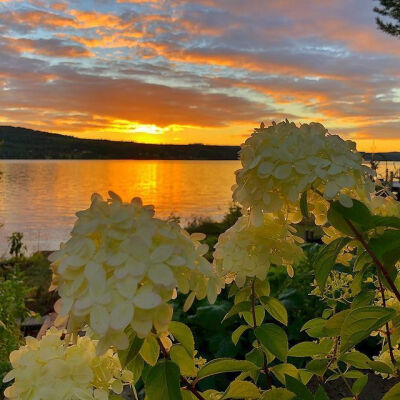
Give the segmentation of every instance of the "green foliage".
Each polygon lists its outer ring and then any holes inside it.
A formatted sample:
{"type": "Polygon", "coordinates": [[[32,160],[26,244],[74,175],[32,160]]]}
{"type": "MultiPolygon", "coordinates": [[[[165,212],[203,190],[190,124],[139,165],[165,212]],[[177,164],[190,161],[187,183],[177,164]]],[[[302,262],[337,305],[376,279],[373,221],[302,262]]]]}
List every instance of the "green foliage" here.
{"type": "Polygon", "coordinates": [[[381,30],[390,35],[395,36],[400,36],[400,0],[380,0],[380,7],[375,7],[374,10],[380,16],[376,17],[376,22],[380,30],[381,30]],[[380,17],[385,17],[385,21],[380,17]]]}
{"type": "Polygon", "coordinates": [[[26,251],[26,247],[23,243],[23,234],[20,232],[15,232],[8,238],[9,246],[10,244],[9,254],[17,258],[22,256],[24,251],[25,249],[26,251]]]}
{"type": "Polygon", "coordinates": [[[0,277],[0,382],[2,382],[3,377],[10,369],[10,365],[8,361],[10,352],[18,348],[23,341],[23,337],[20,328],[20,322],[28,316],[28,311],[25,305],[25,298],[28,293],[28,289],[25,284],[20,273],[17,273],[9,276],[7,280],[0,277]]]}

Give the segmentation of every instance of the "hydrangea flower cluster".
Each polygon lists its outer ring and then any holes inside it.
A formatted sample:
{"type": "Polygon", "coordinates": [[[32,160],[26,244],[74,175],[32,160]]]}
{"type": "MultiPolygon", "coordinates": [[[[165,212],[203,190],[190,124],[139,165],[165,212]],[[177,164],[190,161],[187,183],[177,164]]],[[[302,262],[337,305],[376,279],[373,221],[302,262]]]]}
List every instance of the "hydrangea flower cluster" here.
{"type": "Polygon", "coordinates": [[[304,241],[302,239],[294,235],[295,228],[286,223],[285,218],[264,214],[263,219],[264,223],[260,226],[251,225],[249,216],[243,216],[239,218],[235,225],[219,236],[219,240],[215,247],[214,258],[214,264],[219,275],[224,277],[227,282],[234,280],[239,287],[243,286],[247,277],[258,277],[261,281],[265,279],[271,264],[287,266],[289,269],[294,264],[298,263],[303,255],[302,248],[296,243],[304,241]]]}
{"type": "Polygon", "coordinates": [[[49,399],[68,400],[105,400],[109,398],[109,391],[113,390],[117,394],[121,393],[124,385],[132,382],[133,375],[131,371],[122,370],[117,354],[110,350],[101,356],[96,356],[96,342],[87,337],[80,337],[74,345],[68,346],[61,338],[62,332],[52,327],[41,340],[30,337],[26,337],[26,345],[11,353],[10,360],[13,368],[4,379],[5,383],[14,379],[13,384],[5,390],[4,396],[10,400],[45,400],[49,399]]]}
{"type": "Polygon", "coordinates": [[[129,324],[139,337],[145,337],[154,329],[160,332],[166,331],[172,316],[172,307],[167,303],[174,295],[177,289],[184,294],[191,292],[192,297],[203,298],[207,296],[210,302],[214,302],[222,286],[212,266],[203,256],[208,250],[208,246],[198,242],[204,237],[199,234],[190,235],[176,223],[163,221],[154,217],[154,206],[144,206],[138,197],[125,204],[115,193],[110,193],[110,199],[105,200],[99,195],[93,194],[91,208],[77,213],[78,219],[74,227],[70,240],[51,256],[53,272],[53,289],[57,288],[61,298],[60,315],[70,315],[69,329],[78,329],[87,323],[100,340],[98,348],[100,353],[113,345],[120,349],[127,348],[129,340],[125,330],[129,324]]]}
{"type": "Polygon", "coordinates": [[[352,188],[359,191],[373,192],[373,186],[368,176],[373,172],[368,168],[362,165],[362,157],[356,150],[354,142],[345,141],[336,135],[330,135],[324,127],[318,123],[304,124],[298,127],[293,123],[287,121],[265,128],[257,129],[243,144],[240,153],[242,168],[236,172],[236,184],[233,188],[233,196],[234,200],[250,210],[252,224],[262,224],[262,213],[275,212],[290,205],[298,205],[302,193],[312,188],[322,193],[327,200],[338,198],[344,205],[351,206],[351,199],[344,193],[344,189],[352,188]]]}

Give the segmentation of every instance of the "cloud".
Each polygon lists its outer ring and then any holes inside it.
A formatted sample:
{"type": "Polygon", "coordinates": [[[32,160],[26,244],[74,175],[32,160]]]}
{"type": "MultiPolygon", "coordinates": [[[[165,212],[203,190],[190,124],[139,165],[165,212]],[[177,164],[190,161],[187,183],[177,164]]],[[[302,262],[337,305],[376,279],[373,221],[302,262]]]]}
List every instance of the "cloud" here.
{"type": "Polygon", "coordinates": [[[241,139],[240,129],[257,123],[264,118],[277,119],[289,116],[298,121],[320,120],[334,130],[340,129],[349,137],[356,137],[362,140],[374,135],[380,140],[394,139],[398,133],[398,103],[392,90],[400,87],[400,49],[397,42],[376,29],[371,4],[362,0],[306,0],[299,2],[284,0],[182,0],[144,1],[84,0],[80,1],[20,0],[0,4],[0,116],[14,122],[60,129],[63,125],[75,132],[98,129],[107,132],[114,122],[153,124],[160,127],[177,126],[193,135],[202,132],[195,127],[206,127],[208,132],[220,132],[228,141],[241,139]]]}
{"type": "Polygon", "coordinates": [[[37,40],[19,38],[19,39],[0,37],[0,42],[10,51],[19,53],[28,52],[38,55],[42,55],[52,57],[72,58],[81,57],[90,57],[91,55],[90,51],[80,45],[70,44],[58,39],[35,39],[37,40]]]}

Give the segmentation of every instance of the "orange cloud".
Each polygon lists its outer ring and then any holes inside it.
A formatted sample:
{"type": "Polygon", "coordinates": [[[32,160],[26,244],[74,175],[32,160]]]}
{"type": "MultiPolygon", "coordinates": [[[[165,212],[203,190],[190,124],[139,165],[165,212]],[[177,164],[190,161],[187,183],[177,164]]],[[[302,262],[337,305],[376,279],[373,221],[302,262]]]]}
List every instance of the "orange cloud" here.
{"type": "Polygon", "coordinates": [[[35,40],[29,39],[20,39],[2,38],[6,41],[6,46],[11,50],[19,53],[28,52],[38,55],[43,55],[53,57],[64,57],[68,58],[85,57],[90,57],[91,55],[90,51],[85,48],[78,45],[67,44],[60,40],[56,39],[39,39],[35,40]]]}

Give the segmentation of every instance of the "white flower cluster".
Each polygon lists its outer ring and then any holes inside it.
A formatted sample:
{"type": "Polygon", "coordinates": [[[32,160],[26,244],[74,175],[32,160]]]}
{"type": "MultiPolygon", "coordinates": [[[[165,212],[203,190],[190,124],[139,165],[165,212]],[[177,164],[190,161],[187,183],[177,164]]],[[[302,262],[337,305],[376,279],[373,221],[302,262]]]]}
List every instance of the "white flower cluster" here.
{"type": "Polygon", "coordinates": [[[68,346],[61,338],[62,332],[52,327],[41,340],[30,337],[26,337],[26,345],[11,353],[10,360],[13,369],[4,378],[5,383],[14,380],[12,385],[5,390],[4,395],[8,400],[46,400],[50,399],[65,400],[108,400],[110,389],[119,394],[123,391],[123,385],[132,383],[133,375],[131,371],[122,370],[118,355],[111,350],[100,356],[96,356],[96,342],[87,337],[80,337],[74,345],[68,346]]]}
{"type": "Polygon", "coordinates": [[[283,217],[277,217],[266,214],[263,217],[263,224],[260,226],[255,226],[250,223],[249,216],[241,216],[235,225],[219,236],[218,244],[215,246],[214,259],[215,266],[219,275],[224,277],[227,281],[235,280],[239,287],[243,286],[247,277],[258,277],[261,281],[265,279],[271,264],[282,265],[290,268],[299,261],[303,255],[302,248],[296,243],[304,241],[292,233],[296,231],[292,226],[288,225],[283,217]]]}
{"type": "Polygon", "coordinates": [[[327,200],[337,198],[346,206],[351,206],[351,200],[343,191],[350,188],[359,191],[371,192],[374,188],[368,175],[373,173],[369,168],[362,165],[362,157],[356,150],[354,142],[342,140],[339,136],[329,134],[325,128],[319,123],[304,124],[299,127],[287,121],[264,128],[257,129],[243,144],[240,153],[242,168],[236,172],[236,179],[237,183],[233,188],[233,199],[244,207],[250,209],[252,224],[262,224],[262,214],[285,209],[291,205],[297,207],[302,193],[312,188],[322,193],[327,200]]]}
{"type": "Polygon", "coordinates": [[[53,289],[57,288],[61,298],[60,315],[70,315],[69,328],[75,330],[87,323],[100,339],[99,352],[104,351],[113,345],[121,349],[128,347],[128,339],[125,330],[129,324],[139,337],[145,337],[153,329],[160,332],[166,331],[172,316],[172,308],[167,302],[176,294],[176,289],[185,294],[192,292],[190,296],[201,299],[206,296],[213,303],[222,286],[212,266],[203,256],[209,248],[198,241],[204,237],[196,233],[191,236],[176,223],[164,221],[154,218],[154,208],[150,206],[143,206],[141,200],[137,198],[126,204],[114,193],[110,193],[110,199],[106,200],[96,194],[92,197],[90,209],[77,213],[78,219],[73,230],[71,239],[51,256],[53,272],[53,289]]]}

